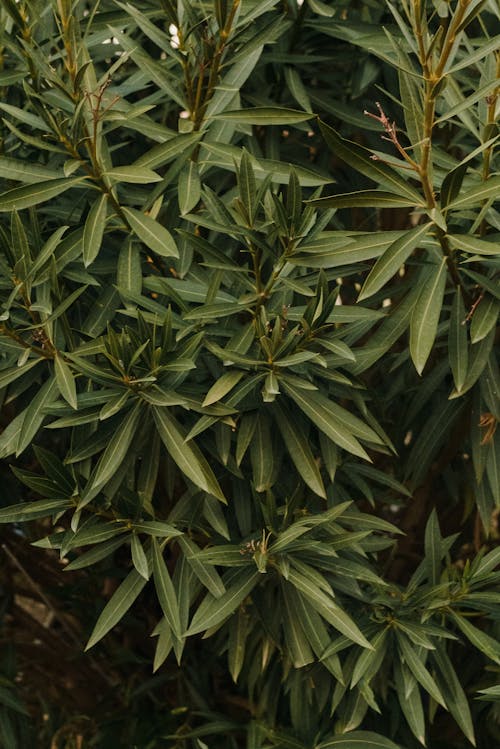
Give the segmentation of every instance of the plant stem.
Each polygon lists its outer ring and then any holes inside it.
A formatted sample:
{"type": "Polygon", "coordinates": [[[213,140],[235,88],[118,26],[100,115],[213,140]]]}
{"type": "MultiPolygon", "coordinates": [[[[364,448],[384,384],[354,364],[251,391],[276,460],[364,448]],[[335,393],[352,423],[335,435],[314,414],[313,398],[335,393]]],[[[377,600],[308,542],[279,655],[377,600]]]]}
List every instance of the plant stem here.
{"type": "MultiPolygon", "coordinates": [[[[445,73],[445,69],[455,44],[457,32],[464,19],[471,0],[460,0],[454,14],[445,36],[438,60],[434,67],[432,57],[426,46],[425,37],[427,30],[424,26],[423,14],[420,0],[415,0],[414,8],[413,25],[418,47],[418,55],[424,79],[423,140],[418,171],[428,210],[432,211],[438,207],[433,186],[431,171],[432,159],[432,140],[433,134],[436,102],[445,73]]],[[[470,296],[462,283],[446,233],[442,228],[436,226],[436,234],[446,260],[448,269],[455,285],[460,285],[466,304],[470,304],[470,296]]]]}
{"type": "Polygon", "coordinates": [[[241,0],[233,0],[232,6],[227,18],[224,28],[220,30],[218,43],[213,57],[210,62],[210,71],[208,81],[203,98],[201,95],[200,80],[203,85],[203,79],[204,65],[201,66],[200,75],[198,82],[198,88],[200,92],[200,96],[196,98],[195,107],[191,113],[191,118],[193,122],[193,128],[196,132],[201,128],[208,105],[214,94],[219,78],[222,60],[226,45],[231,32],[235,17],[240,4],[241,0]]]}

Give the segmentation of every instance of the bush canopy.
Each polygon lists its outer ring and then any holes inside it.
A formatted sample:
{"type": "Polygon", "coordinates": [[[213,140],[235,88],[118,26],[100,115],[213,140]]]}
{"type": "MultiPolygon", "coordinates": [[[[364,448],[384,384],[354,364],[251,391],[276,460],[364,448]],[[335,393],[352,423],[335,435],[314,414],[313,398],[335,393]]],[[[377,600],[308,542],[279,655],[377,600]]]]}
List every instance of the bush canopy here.
{"type": "Polygon", "coordinates": [[[497,320],[500,306],[500,163],[498,158],[500,97],[500,8],[497,0],[91,0],[0,0],[0,374],[3,550],[0,683],[0,744],[7,749],[48,746],[52,749],[398,749],[489,749],[500,744],[500,531],[500,411],[497,320]]]}

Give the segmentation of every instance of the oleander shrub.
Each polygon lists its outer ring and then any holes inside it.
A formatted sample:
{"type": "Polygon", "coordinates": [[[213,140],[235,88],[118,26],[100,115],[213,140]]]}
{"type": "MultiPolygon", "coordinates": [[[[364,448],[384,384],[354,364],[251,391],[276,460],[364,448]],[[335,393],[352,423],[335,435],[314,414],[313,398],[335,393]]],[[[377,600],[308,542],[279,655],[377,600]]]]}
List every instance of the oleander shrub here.
{"type": "Polygon", "coordinates": [[[500,7],[495,0],[0,0],[0,344],[2,580],[0,683],[0,745],[6,749],[41,746],[53,749],[418,749],[491,749],[500,742],[500,586],[499,582],[500,412],[497,320],[500,303],[500,189],[498,116],[500,111],[500,7]]]}

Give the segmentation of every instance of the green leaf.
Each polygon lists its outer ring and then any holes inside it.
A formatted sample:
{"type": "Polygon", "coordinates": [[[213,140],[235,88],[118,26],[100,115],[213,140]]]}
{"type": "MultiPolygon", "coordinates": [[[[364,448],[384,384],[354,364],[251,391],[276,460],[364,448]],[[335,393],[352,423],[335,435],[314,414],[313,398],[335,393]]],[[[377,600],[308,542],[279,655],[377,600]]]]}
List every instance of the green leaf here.
{"type": "Polygon", "coordinates": [[[205,597],[196,612],[186,635],[190,636],[207,630],[221,623],[236,610],[239,605],[248,595],[263,576],[253,568],[246,568],[237,571],[232,578],[232,584],[227,589],[223,596],[216,598],[210,594],[205,597]]]}
{"type": "Polygon", "coordinates": [[[197,161],[189,159],[179,174],[178,187],[178,195],[179,207],[182,215],[189,213],[199,202],[201,195],[201,185],[197,161]]]}
{"type": "Polygon", "coordinates": [[[257,209],[257,191],[255,177],[250,157],[244,148],[237,174],[238,174],[238,183],[241,201],[245,209],[249,225],[252,226],[257,209]]]}
{"type": "Polygon", "coordinates": [[[351,679],[351,690],[362,679],[369,683],[378,671],[387,653],[387,628],[379,630],[371,641],[372,650],[366,649],[362,651],[357,660],[353,669],[351,679]]]}
{"type": "Polygon", "coordinates": [[[375,733],[366,731],[353,731],[335,736],[316,745],[315,749],[404,749],[400,745],[396,744],[387,738],[375,733]]]}
{"type": "Polygon", "coordinates": [[[461,163],[447,174],[442,184],[440,197],[441,207],[443,209],[447,208],[450,202],[455,199],[458,195],[462,186],[464,178],[468,168],[468,162],[461,163]]]}
{"type": "Polygon", "coordinates": [[[414,207],[416,204],[414,198],[413,200],[404,195],[378,190],[365,190],[348,193],[344,193],[310,200],[305,202],[309,205],[320,208],[336,208],[338,209],[347,208],[374,207],[379,208],[401,208],[414,207]]]}
{"type": "Polygon", "coordinates": [[[14,180],[26,183],[38,183],[60,177],[60,172],[46,167],[37,163],[31,163],[24,159],[17,159],[1,156],[0,159],[0,177],[7,180],[14,180]]]}
{"type": "Polygon", "coordinates": [[[188,149],[194,147],[201,138],[201,133],[182,133],[170,138],[166,142],[155,146],[144,154],[135,162],[134,166],[139,167],[146,167],[153,169],[160,167],[177,157],[188,149]]]}
{"type": "MultiPolygon", "coordinates": [[[[351,427],[346,426],[346,410],[334,404],[319,392],[306,392],[294,387],[287,381],[282,383],[286,392],[318,429],[325,433],[333,442],[349,452],[369,460],[369,456],[355,437],[352,432],[352,424],[357,427],[358,422],[362,424],[356,417],[352,417],[355,421],[351,424],[351,419],[347,422],[351,427]]],[[[363,431],[367,439],[372,440],[375,433],[366,425],[366,432],[363,431]]],[[[375,435],[377,443],[379,438],[375,435]]]]}
{"type": "Polygon", "coordinates": [[[318,495],[326,499],[326,493],[318,466],[318,464],[313,455],[308,442],[307,436],[297,421],[293,423],[289,420],[285,410],[276,402],[273,409],[273,413],[284,441],[286,447],[295,466],[307,485],[318,495]]]}
{"type": "Polygon", "coordinates": [[[151,636],[158,636],[157,646],[155,652],[153,667],[153,673],[155,673],[164,662],[172,649],[173,645],[171,628],[169,626],[164,616],[160,621],[151,636]]]}
{"type": "Polygon", "coordinates": [[[156,538],[152,536],[153,568],[153,572],[155,587],[162,610],[165,617],[174,634],[179,638],[181,637],[181,629],[178,604],[175,590],[166,565],[158,542],[156,538]]]}
{"type": "Polygon", "coordinates": [[[465,381],[468,365],[468,352],[466,318],[466,313],[461,291],[460,287],[457,287],[453,302],[450,318],[448,340],[448,353],[451,371],[452,371],[456,390],[460,392],[465,381]]]}
{"type": "Polygon", "coordinates": [[[233,680],[236,684],[243,665],[245,654],[248,628],[247,623],[248,617],[241,606],[238,610],[238,614],[231,626],[228,645],[228,666],[233,680]]]}
{"type": "Polygon", "coordinates": [[[496,685],[491,687],[483,689],[478,690],[478,692],[481,696],[477,697],[476,699],[489,702],[500,701],[500,685],[496,685]]]}
{"type": "Polygon", "coordinates": [[[463,235],[459,235],[449,234],[448,238],[452,246],[458,249],[471,254],[487,255],[496,255],[500,254],[500,242],[496,241],[492,241],[485,239],[479,239],[473,236],[463,235]]]}
{"type": "Polygon", "coordinates": [[[488,334],[492,328],[496,326],[500,309],[500,302],[490,295],[487,292],[473,312],[470,333],[471,343],[475,344],[479,341],[483,340],[488,334]]]}
{"type": "Polygon", "coordinates": [[[451,618],[475,648],[479,650],[496,663],[500,665],[500,644],[497,639],[492,637],[476,627],[464,616],[451,612],[451,618]]]}
{"type": "Polygon", "coordinates": [[[495,337],[495,331],[492,327],[484,338],[470,347],[469,356],[469,365],[466,378],[460,393],[453,393],[450,397],[454,398],[467,392],[476,382],[486,368],[495,337]]]}
{"type": "Polygon", "coordinates": [[[68,549],[93,544],[100,543],[116,536],[127,532],[127,527],[122,523],[114,521],[102,522],[94,518],[88,522],[82,524],[69,541],[65,542],[65,547],[68,549]]]}
{"type": "Polygon", "coordinates": [[[331,597],[324,592],[307,577],[299,572],[295,569],[291,568],[289,573],[288,581],[293,585],[307,598],[309,602],[320,615],[336,629],[347,637],[353,642],[366,648],[371,649],[371,645],[352,619],[340,606],[335,603],[331,597]]]}
{"type": "Polygon", "coordinates": [[[153,218],[135,209],[123,207],[122,210],[131,228],[140,240],[150,249],[161,256],[178,258],[179,254],[173,238],[169,231],[153,218]]]}
{"type": "Polygon", "coordinates": [[[131,553],[134,566],[137,571],[145,580],[149,580],[150,574],[147,558],[139,538],[136,534],[131,534],[131,553]]]}
{"type": "Polygon", "coordinates": [[[146,581],[134,568],[127,576],[116,590],[101,613],[97,621],[86,646],[85,651],[89,650],[111,630],[122,618],[134,602],[146,584],[146,581]]]}
{"type": "Polygon", "coordinates": [[[244,371],[232,370],[222,375],[209,390],[202,403],[203,408],[219,401],[232,390],[244,375],[244,371]]]}
{"type": "Polygon", "coordinates": [[[117,284],[118,288],[137,294],[141,294],[142,288],[142,276],[141,257],[139,248],[134,240],[130,239],[121,247],[118,258],[117,269],[117,284]]]}
{"type": "Polygon", "coordinates": [[[80,555],[74,560],[64,567],[64,571],[71,571],[93,565],[114,553],[114,551],[124,544],[128,536],[119,536],[121,537],[111,539],[102,543],[98,544],[94,547],[80,555]]]}
{"type": "Polygon", "coordinates": [[[166,408],[152,406],[154,418],[160,436],[169,454],[180,469],[195,485],[224,502],[226,501],[221,489],[208,463],[197,446],[192,440],[185,442],[185,433],[178,422],[170,414],[166,408]]]}
{"type": "Polygon", "coordinates": [[[28,360],[26,363],[20,366],[11,367],[0,372],[0,389],[7,387],[7,385],[21,377],[30,370],[42,361],[41,356],[40,358],[28,360]]]}
{"type": "Polygon", "coordinates": [[[65,499],[44,499],[38,501],[13,505],[6,507],[0,508],[0,523],[4,523],[25,522],[34,519],[44,517],[62,512],[70,507],[74,506],[73,500],[65,499]]]}
{"type": "Polygon", "coordinates": [[[43,182],[15,188],[1,194],[0,197],[0,212],[9,212],[15,210],[19,210],[40,204],[58,196],[65,191],[82,183],[85,177],[77,177],[73,178],[66,178],[50,179],[43,182]]]}
{"type": "Polygon", "coordinates": [[[308,0],[309,7],[317,14],[321,16],[329,17],[333,17],[336,12],[335,8],[332,8],[325,3],[320,0],[308,0]]]}
{"type": "Polygon", "coordinates": [[[294,598],[290,595],[289,588],[294,588],[285,582],[282,587],[284,604],[285,604],[282,618],[282,622],[288,651],[292,662],[295,668],[300,668],[314,662],[314,655],[296,612],[295,603],[294,598]]]}
{"type": "Polygon", "coordinates": [[[89,212],[85,223],[83,235],[83,258],[85,267],[91,265],[99,253],[101,246],[106,222],[107,204],[107,194],[102,194],[93,204],[89,212]]]}
{"type": "Polygon", "coordinates": [[[83,506],[93,498],[115,474],[122,464],[137,433],[142,411],[142,404],[138,401],[123,419],[108,443],[99,461],[88,485],[82,494],[81,501],[79,507],[83,506]]]}
{"type": "Polygon", "coordinates": [[[273,107],[256,107],[238,110],[226,111],[219,114],[214,114],[210,115],[211,119],[220,119],[238,124],[273,125],[284,125],[300,123],[312,119],[315,115],[311,113],[292,109],[273,107]]]}
{"type": "Polygon", "coordinates": [[[263,492],[271,487],[273,479],[273,469],[274,465],[273,444],[271,438],[270,420],[265,412],[258,413],[252,440],[250,444],[250,452],[254,484],[256,492],[263,492]]]}
{"type": "Polygon", "coordinates": [[[55,251],[60,244],[62,236],[69,226],[62,226],[55,231],[44,244],[37,255],[29,270],[28,277],[30,278],[34,278],[38,272],[54,255],[55,251]]]}
{"type": "Polygon", "coordinates": [[[17,446],[16,456],[20,455],[31,443],[35,435],[42,425],[45,418],[44,408],[51,404],[56,398],[56,394],[58,389],[55,378],[46,381],[38,391],[32,400],[25,412],[17,446]]]}
{"type": "Polygon", "coordinates": [[[221,579],[214,566],[208,563],[205,557],[202,562],[199,558],[200,550],[188,537],[184,536],[179,539],[179,545],[183,551],[186,560],[193,571],[200,581],[215,598],[220,598],[226,591],[225,587],[221,579]]]}
{"type": "Polygon", "coordinates": [[[177,530],[173,525],[158,521],[143,521],[131,524],[131,529],[149,536],[153,536],[164,539],[175,537],[182,535],[182,531],[177,530]]]}
{"type": "Polygon", "coordinates": [[[394,195],[406,196],[411,205],[424,205],[422,195],[409,185],[405,178],[400,176],[397,172],[388,165],[379,160],[372,159],[373,153],[355,143],[343,138],[331,127],[320,121],[320,129],[329,147],[336,157],[340,158],[350,166],[379,184],[390,187],[394,195]]]}
{"type": "Polygon", "coordinates": [[[442,307],[447,276],[446,260],[444,257],[439,265],[435,265],[424,277],[420,276],[419,283],[421,290],[413,311],[410,324],[410,353],[418,373],[421,375],[431,351],[434,343],[442,307]]]}
{"type": "Polygon", "coordinates": [[[401,661],[397,660],[394,664],[394,677],[398,700],[403,714],[413,734],[422,745],[426,746],[425,737],[425,717],[420,689],[418,683],[411,673],[407,666],[401,661]]]}
{"type": "Polygon", "coordinates": [[[114,167],[103,174],[115,182],[122,182],[136,184],[148,184],[158,182],[162,180],[162,177],[150,169],[144,166],[130,165],[126,166],[114,167]]]}
{"type": "Polygon", "coordinates": [[[500,190],[500,174],[492,177],[478,185],[463,192],[459,196],[449,203],[447,210],[455,210],[472,207],[478,205],[491,198],[497,198],[500,190]]]}
{"type": "Polygon", "coordinates": [[[419,245],[429,230],[432,224],[428,223],[414,228],[410,230],[393,242],[386,251],[376,262],[369,274],[359,294],[358,301],[365,299],[372,295],[384,286],[399,270],[411,254],[419,245]]]}
{"type": "Polygon", "coordinates": [[[468,702],[466,696],[459,679],[445,648],[441,643],[437,643],[436,650],[431,654],[439,670],[439,677],[438,682],[447,704],[448,709],[467,738],[475,746],[476,746],[474,728],[472,718],[468,702]]]}
{"type": "Polygon", "coordinates": [[[433,698],[436,701],[446,709],[446,703],[436,683],[422,661],[422,656],[406,637],[397,630],[396,631],[398,644],[402,657],[406,663],[410,671],[416,679],[433,698]]]}
{"type": "Polygon", "coordinates": [[[70,368],[60,353],[57,353],[54,359],[55,378],[56,378],[57,385],[62,396],[72,408],[76,410],[78,408],[77,399],[75,380],[70,368]]]}
{"type": "Polygon", "coordinates": [[[429,566],[430,576],[429,574],[431,584],[436,586],[439,582],[441,569],[442,549],[442,539],[437,514],[434,507],[426,524],[424,542],[425,556],[429,566]]]}

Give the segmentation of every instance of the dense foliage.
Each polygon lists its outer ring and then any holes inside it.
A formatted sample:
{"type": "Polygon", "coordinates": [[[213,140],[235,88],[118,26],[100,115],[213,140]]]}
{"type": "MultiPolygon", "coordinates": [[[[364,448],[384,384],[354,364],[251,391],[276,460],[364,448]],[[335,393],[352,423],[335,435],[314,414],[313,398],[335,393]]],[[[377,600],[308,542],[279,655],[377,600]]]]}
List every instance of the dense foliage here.
{"type": "Polygon", "coordinates": [[[497,0],[146,0],[0,0],[0,373],[3,547],[0,702],[1,747],[246,749],[464,749],[472,744],[488,749],[500,743],[500,588],[499,584],[500,412],[497,321],[500,303],[500,189],[498,116],[500,111],[500,10],[497,0]]]}

